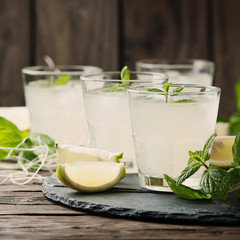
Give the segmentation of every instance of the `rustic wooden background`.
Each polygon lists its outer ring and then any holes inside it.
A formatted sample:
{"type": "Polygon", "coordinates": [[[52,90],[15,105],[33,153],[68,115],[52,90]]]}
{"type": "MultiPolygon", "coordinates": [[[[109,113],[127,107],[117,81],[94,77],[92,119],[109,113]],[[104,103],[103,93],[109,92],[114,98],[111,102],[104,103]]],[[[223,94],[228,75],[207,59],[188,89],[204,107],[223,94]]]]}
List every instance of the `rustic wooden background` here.
{"type": "Polygon", "coordinates": [[[21,75],[21,68],[26,66],[43,64],[43,55],[50,55],[57,64],[80,64],[101,66],[104,70],[120,70],[124,64],[133,68],[136,60],[144,58],[197,58],[214,60],[216,67],[214,85],[221,87],[222,91],[219,115],[227,117],[236,110],[234,86],[240,75],[240,0],[0,0],[0,106],[11,106],[24,105],[24,100],[21,75]]]}

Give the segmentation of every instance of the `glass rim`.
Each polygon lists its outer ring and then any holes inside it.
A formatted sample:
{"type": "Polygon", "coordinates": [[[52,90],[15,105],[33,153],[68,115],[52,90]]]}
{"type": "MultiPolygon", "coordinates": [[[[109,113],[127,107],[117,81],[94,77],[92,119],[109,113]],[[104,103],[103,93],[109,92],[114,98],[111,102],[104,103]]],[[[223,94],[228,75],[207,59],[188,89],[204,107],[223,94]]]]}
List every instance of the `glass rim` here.
{"type": "Polygon", "coordinates": [[[147,82],[155,80],[160,80],[167,81],[169,77],[166,74],[162,73],[148,72],[132,71],[130,72],[130,76],[133,74],[139,75],[152,76],[157,76],[156,78],[150,79],[131,79],[130,77],[130,80],[121,80],[120,74],[121,76],[121,71],[107,71],[105,72],[90,74],[85,74],[81,76],[80,77],[81,80],[86,81],[106,82],[118,82],[122,81],[137,82],[135,81],[142,82],[147,82]],[[118,80],[117,78],[111,78],[101,79],[96,76],[102,76],[113,75],[115,74],[119,76],[118,80]]]}
{"type": "Polygon", "coordinates": [[[135,65],[138,67],[156,69],[160,69],[158,68],[167,69],[190,69],[194,67],[194,62],[199,62],[205,64],[202,66],[214,67],[214,62],[210,60],[200,59],[184,59],[180,61],[179,59],[179,61],[172,59],[162,59],[158,58],[154,59],[155,58],[152,58],[148,59],[144,59],[136,61],[135,65]]]}
{"type": "Polygon", "coordinates": [[[67,75],[76,76],[92,72],[96,71],[95,72],[95,73],[99,72],[99,73],[103,72],[101,68],[96,66],[80,65],[56,65],[56,69],[58,69],[61,71],[56,70],[52,70],[52,72],[48,66],[41,65],[37,65],[39,66],[32,66],[24,67],[21,72],[24,74],[29,75],[44,75],[42,76],[49,75],[57,75],[55,76],[63,75],[67,75]],[[66,71],[60,69],[62,69],[69,69],[66,71]],[[49,70],[44,70],[44,68],[46,68],[49,70]]]}
{"type": "MultiPolygon", "coordinates": [[[[214,86],[206,86],[194,84],[172,84],[171,87],[180,87],[189,88],[194,89],[192,88],[199,89],[207,89],[208,91],[201,92],[197,92],[189,91],[190,92],[185,91],[177,93],[179,95],[207,95],[218,94],[221,92],[221,88],[214,86]]],[[[164,84],[159,84],[158,87],[154,87],[157,85],[144,85],[134,86],[127,88],[127,92],[132,93],[150,95],[164,95],[167,93],[165,92],[152,92],[147,90],[146,88],[158,88],[160,85],[163,89],[164,84]]],[[[168,94],[172,94],[170,91],[168,94]]]]}

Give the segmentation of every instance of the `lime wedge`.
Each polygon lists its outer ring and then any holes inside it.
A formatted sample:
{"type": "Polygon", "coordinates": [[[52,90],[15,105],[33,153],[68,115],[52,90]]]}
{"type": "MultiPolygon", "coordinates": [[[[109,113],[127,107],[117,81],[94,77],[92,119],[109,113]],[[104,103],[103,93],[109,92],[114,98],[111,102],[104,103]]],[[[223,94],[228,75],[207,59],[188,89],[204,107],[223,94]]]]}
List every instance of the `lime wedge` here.
{"type": "Polygon", "coordinates": [[[116,162],[120,163],[120,159],[123,157],[123,153],[114,153],[99,149],[92,148],[88,147],[83,147],[75,145],[61,144],[57,144],[57,150],[58,162],[61,163],[72,163],[80,161],[91,162],[116,162]]]}
{"type": "Polygon", "coordinates": [[[217,136],[214,140],[212,147],[210,159],[210,165],[213,166],[224,168],[231,168],[232,166],[231,162],[233,162],[232,147],[234,143],[235,137],[236,136],[217,136]]]}
{"type": "Polygon", "coordinates": [[[56,174],[57,178],[65,185],[70,188],[82,192],[98,192],[105,191],[111,188],[115,185],[119,183],[125,176],[125,168],[123,163],[109,162],[79,162],[64,164],[59,164],[56,174]]]}

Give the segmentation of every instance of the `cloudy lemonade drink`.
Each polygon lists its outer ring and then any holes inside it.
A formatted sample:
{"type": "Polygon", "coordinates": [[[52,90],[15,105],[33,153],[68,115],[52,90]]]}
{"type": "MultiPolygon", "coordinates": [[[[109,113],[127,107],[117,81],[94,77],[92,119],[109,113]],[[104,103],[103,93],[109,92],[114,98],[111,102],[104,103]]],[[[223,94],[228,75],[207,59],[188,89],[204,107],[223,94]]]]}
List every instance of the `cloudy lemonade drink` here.
{"type": "MultiPolygon", "coordinates": [[[[87,118],[90,134],[90,145],[94,147],[113,152],[123,152],[123,160],[126,164],[127,172],[136,172],[134,143],[132,137],[132,131],[128,100],[126,90],[127,87],[119,87],[120,79],[120,72],[106,72],[104,73],[85,76],[81,77],[83,84],[84,96],[84,100],[87,118]]],[[[144,73],[138,74],[132,72],[130,78],[130,85],[135,85],[140,83],[156,81],[163,84],[167,79],[167,76],[163,74],[144,73]]]]}
{"type": "Polygon", "coordinates": [[[59,71],[52,71],[48,67],[36,66],[34,67],[28,67],[23,69],[24,89],[26,104],[30,112],[31,128],[31,132],[34,132],[46,134],[53,138],[56,142],[83,145],[89,145],[89,133],[86,120],[83,100],[81,83],[79,78],[81,74],[95,72],[101,72],[100,68],[89,66],[57,66],[59,71]]]}
{"type": "Polygon", "coordinates": [[[35,82],[25,87],[26,102],[30,112],[31,120],[35,124],[32,124],[31,131],[34,132],[44,133],[47,134],[59,142],[62,142],[76,144],[87,144],[89,140],[87,124],[86,122],[84,108],[82,97],[82,91],[80,82],[76,82],[72,81],[63,86],[42,87],[37,84],[41,82],[35,81],[35,82]]]}
{"type": "MultiPolygon", "coordinates": [[[[172,85],[169,90],[168,96],[163,92],[151,92],[147,91],[148,87],[140,87],[136,89],[128,89],[129,95],[132,124],[139,178],[141,186],[147,188],[154,190],[161,190],[166,191],[170,190],[164,179],[164,173],[176,179],[187,164],[189,157],[189,150],[193,151],[201,150],[209,136],[214,132],[218,110],[220,90],[214,87],[202,87],[186,85],[180,93],[171,95],[170,90],[180,86],[172,85]]],[[[184,183],[192,187],[198,187],[199,181],[198,175],[195,175],[184,183]]]]}

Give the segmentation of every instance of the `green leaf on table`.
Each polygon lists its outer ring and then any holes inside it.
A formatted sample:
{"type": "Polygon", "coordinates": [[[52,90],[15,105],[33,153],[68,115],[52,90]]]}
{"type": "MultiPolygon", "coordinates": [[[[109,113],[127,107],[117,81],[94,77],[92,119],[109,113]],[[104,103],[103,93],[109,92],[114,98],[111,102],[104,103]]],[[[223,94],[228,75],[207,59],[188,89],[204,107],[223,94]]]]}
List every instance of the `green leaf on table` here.
{"type": "Polygon", "coordinates": [[[230,189],[232,189],[233,185],[234,185],[231,176],[231,174],[225,170],[217,167],[211,166],[206,170],[205,170],[202,176],[200,183],[200,185],[204,191],[212,195],[213,197],[225,200],[230,189]]]}
{"type": "Polygon", "coordinates": [[[233,165],[236,166],[240,166],[240,132],[236,135],[234,143],[232,147],[233,159],[233,165]]]}
{"type": "Polygon", "coordinates": [[[60,76],[54,83],[54,86],[64,85],[67,84],[67,83],[70,79],[71,76],[67,75],[62,75],[64,76],[60,76]]]}
{"type": "Polygon", "coordinates": [[[201,157],[204,162],[208,160],[209,160],[209,151],[216,136],[216,134],[212,134],[208,139],[206,143],[205,143],[203,148],[202,155],[201,157]]]}
{"type": "MultiPolygon", "coordinates": [[[[17,126],[8,120],[2,117],[0,117],[0,146],[3,147],[16,147],[23,139],[23,135],[21,131],[19,130],[17,126]]],[[[9,152],[9,150],[6,150],[0,149],[0,160],[4,159],[7,156],[9,152]]]]}
{"type": "Polygon", "coordinates": [[[178,183],[173,179],[167,175],[165,173],[164,176],[169,186],[174,193],[178,196],[185,199],[191,199],[189,200],[196,199],[210,199],[211,197],[211,195],[209,194],[205,194],[199,190],[196,190],[189,187],[185,186],[180,183],[178,183]]]}
{"type": "Polygon", "coordinates": [[[55,146],[55,142],[52,138],[47,135],[38,133],[33,133],[31,134],[29,139],[31,140],[32,144],[36,146],[40,145],[41,142],[41,145],[45,144],[49,147],[53,147],[55,146]]]}
{"type": "MultiPolygon", "coordinates": [[[[32,133],[29,137],[21,146],[21,147],[26,148],[33,148],[37,146],[47,145],[49,147],[49,151],[48,155],[52,154],[56,152],[56,150],[54,147],[55,145],[55,141],[50,137],[48,135],[36,133],[32,133]]],[[[19,151],[19,158],[22,164],[28,163],[28,162],[33,160],[36,159],[41,152],[41,150],[35,150],[31,151],[19,151]]],[[[39,165],[40,164],[34,164],[36,165],[32,165],[32,167],[28,168],[29,173],[30,172],[34,172],[38,169],[39,165]]]]}

